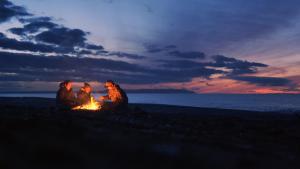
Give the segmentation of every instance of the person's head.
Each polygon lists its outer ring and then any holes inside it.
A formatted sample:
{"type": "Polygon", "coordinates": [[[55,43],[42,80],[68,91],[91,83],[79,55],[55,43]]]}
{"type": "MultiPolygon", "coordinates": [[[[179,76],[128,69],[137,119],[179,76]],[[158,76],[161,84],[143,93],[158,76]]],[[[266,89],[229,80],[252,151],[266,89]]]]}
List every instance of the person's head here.
{"type": "Polygon", "coordinates": [[[90,86],[91,85],[85,82],[83,88],[86,93],[91,93],[92,91],[92,87],[90,86]]]}
{"type": "Polygon", "coordinates": [[[111,80],[107,80],[104,85],[105,88],[109,90],[113,88],[115,85],[115,83],[111,80]]]}
{"type": "Polygon", "coordinates": [[[72,88],[72,82],[69,80],[67,80],[63,82],[64,86],[67,90],[71,90],[72,88]]]}

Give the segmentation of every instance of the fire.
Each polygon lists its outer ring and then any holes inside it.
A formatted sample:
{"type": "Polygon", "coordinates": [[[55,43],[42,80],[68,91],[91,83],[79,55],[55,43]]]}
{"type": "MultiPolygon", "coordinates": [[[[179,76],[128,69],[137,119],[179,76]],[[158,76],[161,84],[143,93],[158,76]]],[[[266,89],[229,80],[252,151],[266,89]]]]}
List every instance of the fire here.
{"type": "Polygon", "coordinates": [[[92,96],[89,104],[88,104],[77,106],[72,109],[74,110],[100,110],[101,108],[101,106],[92,96]]]}

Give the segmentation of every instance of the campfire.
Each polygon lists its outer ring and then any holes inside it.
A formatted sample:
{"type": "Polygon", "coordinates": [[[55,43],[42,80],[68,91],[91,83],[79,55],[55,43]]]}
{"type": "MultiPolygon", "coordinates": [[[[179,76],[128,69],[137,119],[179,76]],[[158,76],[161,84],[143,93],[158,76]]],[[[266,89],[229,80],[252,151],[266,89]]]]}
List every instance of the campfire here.
{"type": "Polygon", "coordinates": [[[92,96],[89,104],[88,104],[77,106],[72,109],[74,110],[100,110],[101,108],[101,106],[92,96]]]}

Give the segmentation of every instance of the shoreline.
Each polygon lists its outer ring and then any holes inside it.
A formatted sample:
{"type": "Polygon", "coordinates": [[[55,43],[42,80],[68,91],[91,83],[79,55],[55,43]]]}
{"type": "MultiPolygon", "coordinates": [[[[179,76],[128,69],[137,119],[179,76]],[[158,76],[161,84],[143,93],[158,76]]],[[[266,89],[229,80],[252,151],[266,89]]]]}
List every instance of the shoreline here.
{"type": "MultiPolygon", "coordinates": [[[[149,104],[160,104],[174,106],[205,108],[231,109],[238,110],[243,110],[265,112],[273,111],[291,113],[300,112],[300,95],[250,95],[209,95],[187,94],[128,94],[129,100],[131,104],[142,104],[140,103],[149,104]]],[[[6,94],[8,95],[2,94],[2,97],[10,97],[14,98],[19,97],[31,98],[35,97],[44,98],[55,98],[55,94],[53,93],[51,94],[6,94]]],[[[95,99],[103,95],[100,94],[94,94],[95,99]]],[[[0,96],[1,99],[1,93],[0,96]]]]}
{"type": "MultiPolygon", "coordinates": [[[[141,103],[129,103],[130,107],[139,106],[147,110],[149,109],[152,112],[157,112],[158,109],[167,109],[167,111],[170,109],[177,112],[181,112],[186,111],[187,108],[190,112],[200,112],[207,111],[212,113],[215,112],[223,112],[237,114],[241,113],[244,114],[246,113],[259,114],[300,114],[300,110],[292,110],[286,109],[273,111],[269,111],[247,110],[241,109],[219,108],[202,107],[190,106],[186,106],[167,104],[161,104],[141,103]]],[[[9,105],[22,106],[26,105],[28,106],[39,107],[52,108],[56,107],[55,98],[37,97],[4,97],[0,96],[0,104],[4,105],[5,104],[9,105]]]]}

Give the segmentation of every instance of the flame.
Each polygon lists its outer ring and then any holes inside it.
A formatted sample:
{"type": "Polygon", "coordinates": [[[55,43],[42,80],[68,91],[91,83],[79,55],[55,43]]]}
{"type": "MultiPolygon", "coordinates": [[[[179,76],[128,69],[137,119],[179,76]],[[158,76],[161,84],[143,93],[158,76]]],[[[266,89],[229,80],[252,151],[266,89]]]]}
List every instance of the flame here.
{"type": "Polygon", "coordinates": [[[89,104],[88,104],[77,106],[72,109],[74,110],[100,110],[101,108],[101,106],[92,96],[89,104]]]}

